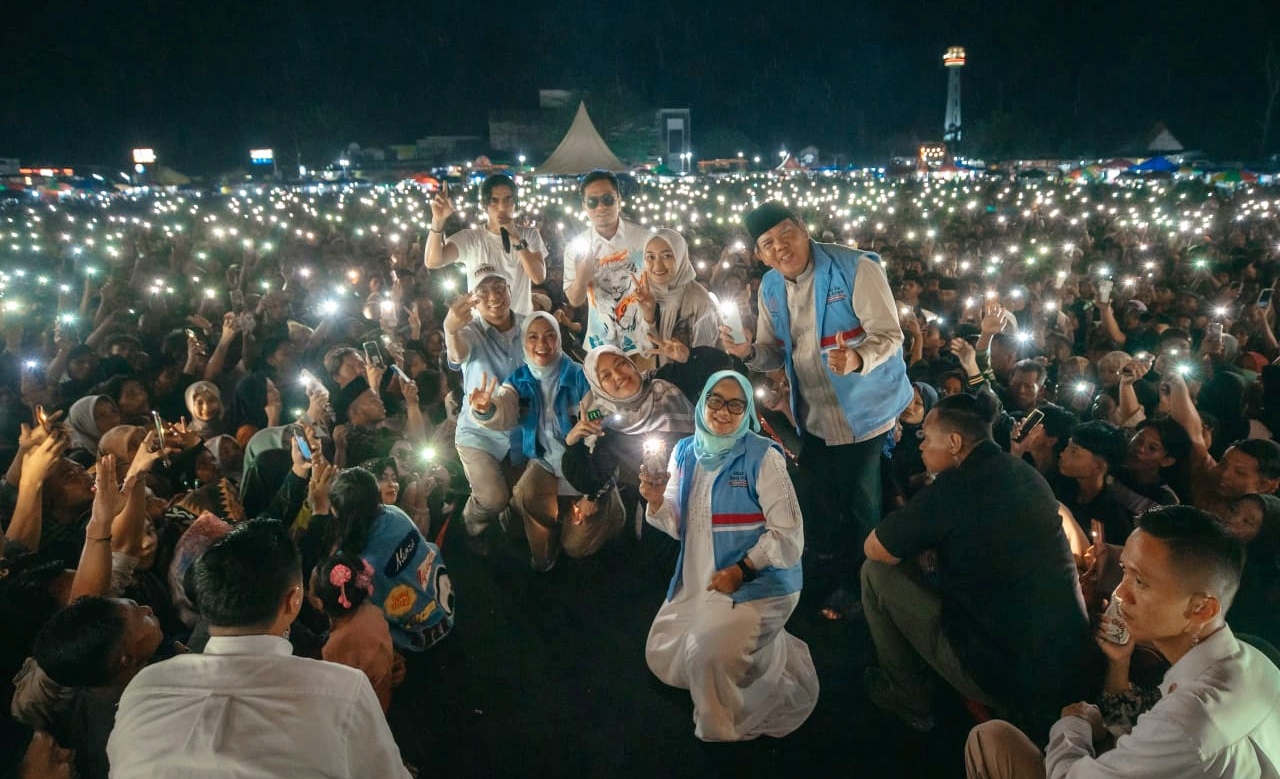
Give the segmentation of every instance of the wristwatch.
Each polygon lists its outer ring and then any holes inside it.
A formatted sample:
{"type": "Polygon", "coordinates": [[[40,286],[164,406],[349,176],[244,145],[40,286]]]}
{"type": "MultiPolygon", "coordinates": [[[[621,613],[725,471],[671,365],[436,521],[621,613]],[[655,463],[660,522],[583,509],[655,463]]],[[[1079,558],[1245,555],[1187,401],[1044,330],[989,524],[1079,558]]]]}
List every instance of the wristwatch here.
{"type": "Polygon", "coordinates": [[[744,583],[753,581],[756,578],[757,572],[748,565],[745,558],[737,562],[737,567],[742,571],[744,583]]]}
{"type": "Polygon", "coordinates": [[[521,242],[513,247],[515,251],[526,251],[529,247],[527,240],[521,240],[521,242]]]}

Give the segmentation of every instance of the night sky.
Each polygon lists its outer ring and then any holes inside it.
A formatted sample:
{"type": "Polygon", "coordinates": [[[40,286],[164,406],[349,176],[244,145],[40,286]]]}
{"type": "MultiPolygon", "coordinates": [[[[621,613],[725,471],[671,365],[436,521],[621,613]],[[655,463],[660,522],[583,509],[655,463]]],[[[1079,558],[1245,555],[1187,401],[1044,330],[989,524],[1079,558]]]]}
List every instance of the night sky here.
{"type": "MultiPolygon", "coordinates": [[[[30,162],[123,165],[132,145],[153,145],[172,168],[206,175],[242,166],[249,147],[273,146],[281,159],[322,166],[353,141],[366,145],[410,142],[426,135],[485,134],[488,108],[536,108],[538,87],[581,89],[607,113],[689,106],[693,111],[694,148],[701,157],[814,145],[870,163],[940,137],[946,90],[940,55],[949,44],[968,47],[963,93],[966,139],[972,151],[1096,155],[1114,154],[1162,119],[1183,143],[1218,159],[1258,159],[1266,86],[1263,64],[1270,34],[1280,50],[1280,3],[1136,2],[1091,3],[959,0],[691,3],[688,9],[659,4],[553,0],[545,3],[337,2],[330,0],[281,0],[265,3],[59,1],[7,3],[0,31],[0,155],[30,162]]],[[[1280,150],[1280,127],[1273,127],[1267,153],[1280,150]]]]}

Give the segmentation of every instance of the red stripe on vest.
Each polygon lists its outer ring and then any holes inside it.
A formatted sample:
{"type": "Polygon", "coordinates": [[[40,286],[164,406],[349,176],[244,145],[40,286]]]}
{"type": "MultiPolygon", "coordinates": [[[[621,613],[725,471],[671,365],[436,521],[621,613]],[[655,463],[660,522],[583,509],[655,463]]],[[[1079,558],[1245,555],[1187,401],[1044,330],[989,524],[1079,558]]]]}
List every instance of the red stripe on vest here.
{"type": "Polygon", "coordinates": [[[764,521],[764,513],[722,514],[713,514],[712,521],[714,525],[726,525],[751,524],[764,521]]]}
{"type": "MultiPolygon", "coordinates": [[[[839,334],[847,342],[855,340],[863,335],[865,331],[863,327],[859,326],[839,334]]],[[[835,334],[821,338],[820,345],[821,349],[833,348],[837,345],[836,336],[835,334]]]]}

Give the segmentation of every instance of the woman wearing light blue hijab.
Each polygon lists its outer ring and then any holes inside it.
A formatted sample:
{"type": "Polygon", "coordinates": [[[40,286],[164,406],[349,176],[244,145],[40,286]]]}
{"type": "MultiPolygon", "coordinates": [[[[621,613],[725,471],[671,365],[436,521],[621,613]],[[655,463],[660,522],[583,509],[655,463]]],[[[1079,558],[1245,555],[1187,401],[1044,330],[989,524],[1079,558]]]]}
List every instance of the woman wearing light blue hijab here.
{"type": "Polygon", "coordinates": [[[814,709],[818,695],[818,679],[806,644],[783,629],[798,601],[801,587],[802,517],[782,453],[772,441],[753,432],[757,425],[750,383],[737,372],[721,371],[709,377],[695,408],[695,434],[676,443],[665,472],[647,457],[641,473],[641,493],[648,502],[646,520],[681,542],[680,556],[665,601],[655,618],[646,643],[646,659],[651,670],[663,683],[690,690],[694,705],[695,736],[706,741],[739,741],[763,735],[782,737],[799,727],[814,709]]]}

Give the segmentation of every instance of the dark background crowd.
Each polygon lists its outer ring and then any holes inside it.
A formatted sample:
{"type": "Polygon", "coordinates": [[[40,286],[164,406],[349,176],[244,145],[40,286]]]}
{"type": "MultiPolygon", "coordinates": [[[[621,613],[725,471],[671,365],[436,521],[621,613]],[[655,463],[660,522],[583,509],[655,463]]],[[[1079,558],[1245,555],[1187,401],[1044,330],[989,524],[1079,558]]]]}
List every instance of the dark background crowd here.
{"type": "MultiPolygon", "coordinates": [[[[0,206],[3,348],[0,358],[0,516],[7,540],[0,568],[0,668],[17,718],[5,718],[13,769],[35,731],[53,730],[83,775],[104,775],[112,702],[147,662],[199,648],[208,637],[189,573],[201,553],[235,526],[259,516],[283,519],[299,545],[305,572],[360,564],[331,558],[334,536],[350,539],[360,489],[402,510],[420,536],[449,558],[459,612],[453,635],[453,591],[429,593],[449,615],[430,647],[382,657],[374,686],[405,760],[420,770],[512,773],[522,764],[549,771],[626,774],[687,737],[687,699],[664,697],[639,660],[644,631],[676,562],[675,547],[645,532],[622,534],[594,556],[543,575],[529,574],[522,548],[483,559],[462,543],[460,514],[470,492],[452,437],[468,395],[446,352],[443,320],[467,282],[458,269],[424,267],[430,196],[416,189],[346,187],[315,190],[247,189],[227,194],[169,193],[0,206]],[[126,668],[110,665],[112,615],[93,614],[95,599],[148,611],[126,668]],[[58,654],[73,644],[82,673],[58,654]],[[362,481],[343,470],[360,466],[374,478],[362,481]],[[49,680],[67,695],[49,704],[49,680]],[[72,637],[106,631],[98,644],[72,637]]],[[[1035,181],[890,182],[856,177],[759,177],[623,186],[624,219],[682,233],[700,283],[722,303],[734,301],[751,331],[765,266],[740,222],[762,200],[782,200],[807,223],[812,238],[878,253],[896,299],[913,397],[882,452],[882,516],[905,506],[933,480],[917,441],[926,416],[944,396],[989,393],[999,400],[993,440],[1040,471],[1057,499],[1091,607],[1115,586],[1096,550],[1123,543],[1141,513],[1156,505],[1189,504],[1213,513],[1250,548],[1243,582],[1228,620],[1236,631],[1280,642],[1280,432],[1280,357],[1271,291],[1280,276],[1280,192],[1163,181],[1084,185],[1035,181]]],[[[923,738],[879,722],[849,675],[869,651],[859,603],[804,593],[790,629],[810,643],[825,688],[811,723],[789,739],[730,754],[709,746],[688,755],[688,769],[774,766],[829,753],[833,765],[895,766],[910,774],[955,771],[971,714],[957,697],[937,733],[923,738]],[[934,738],[953,754],[913,747],[934,738]],[[858,753],[849,752],[847,729],[857,730],[858,753]]],[[[576,186],[530,183],[519,193],[521,219],[546,241],[547,280],[533,287],[534,308],[554,314],[565,353],[581,358],[586,314],[565,299],[562,256],[582,225],[576,186]]],[[[295,654],[319,658],[345,634],[348,660],[387,637],[351,636],[358,607],[303,581],[315,598],[289,633],[295,654]]],[[[799,448],[785,373],[752,375],[762,428],[790,454],[799,448]]],[[[445,232],[476,226],[484,209],[469,188],[445,232]]],[[[626,527],[641,527],[632,493],[626,527]]]]}

